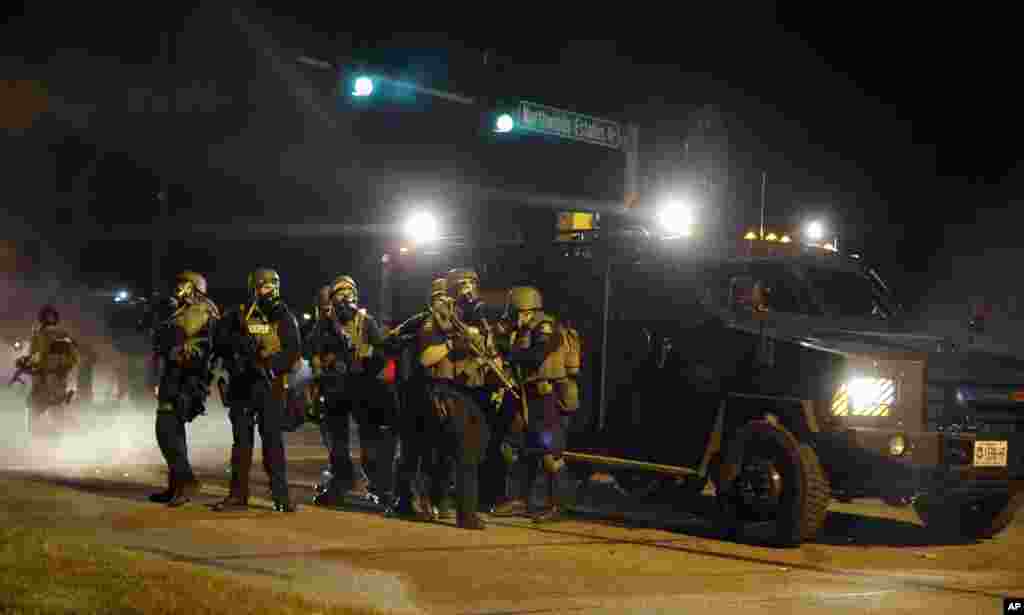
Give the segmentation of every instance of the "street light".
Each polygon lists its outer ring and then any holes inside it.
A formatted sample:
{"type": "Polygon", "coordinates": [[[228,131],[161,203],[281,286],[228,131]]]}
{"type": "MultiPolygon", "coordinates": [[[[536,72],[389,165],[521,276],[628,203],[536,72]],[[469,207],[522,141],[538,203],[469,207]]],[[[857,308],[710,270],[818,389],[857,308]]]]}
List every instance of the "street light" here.
{"type": "Polygon", "coordinates": [[[822,240],[825,234],[824,225],[819,221],[812,221],[807,226],[805,231],[809,239],[813,242],[818,242],[822,240]]]}
{"type": "Polygon", "coordinates": [[[435,241],[440,239],[439,226],[434,216],[427,212],[417,212],[408,219],[404,227],[405,235],[415,243],[420,244],[435,241]]]}
{"type": "Polygon", "coordinates": [[[114,297],[114,301],[118,303],[126,302],[130,297],[130,293],[126,290],[121,290],[116,293],[114,297]]]}
{"type": "Polygon", "coordinates": [[[692,216],[692,208],[689,203],[675,200],[667,203],[658,211],[658,220],[663,230],[672,236],[688,236],[691,234],[693,221],[692,216]]]}

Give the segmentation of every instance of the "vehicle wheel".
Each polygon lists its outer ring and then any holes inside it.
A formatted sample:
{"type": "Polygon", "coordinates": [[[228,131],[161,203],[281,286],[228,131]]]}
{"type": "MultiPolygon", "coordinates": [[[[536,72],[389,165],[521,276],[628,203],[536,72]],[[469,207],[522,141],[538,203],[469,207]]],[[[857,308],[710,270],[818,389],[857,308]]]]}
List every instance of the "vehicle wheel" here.
{"type": "Polygon", "coordinates": [[[1009,494],[993,495],[973,499],[955,498],[944,499],[936,496],[923,496],[914,501],[914,509],[925,526],[941,533],[976,539],[991,538],[1005,529],[1012,521],[1016,513],[1024,504],[1024,493],[1019,493],[1012,499],[1009,494]]]}
{"type": "Polygon", "coordinates": [[[718,497],[728,535],[736,535],[745,523],[774,521],[776,526],[775,540],[781,546],[794,546],[815,538],[824,524],[831,495],[825,475],[816,453],[810,446],[800,443],[786,430],[766,422],[755,422],[746,426],[736,435],[736,441],[743,447],[739,473],[724,493],[718,497]]]}

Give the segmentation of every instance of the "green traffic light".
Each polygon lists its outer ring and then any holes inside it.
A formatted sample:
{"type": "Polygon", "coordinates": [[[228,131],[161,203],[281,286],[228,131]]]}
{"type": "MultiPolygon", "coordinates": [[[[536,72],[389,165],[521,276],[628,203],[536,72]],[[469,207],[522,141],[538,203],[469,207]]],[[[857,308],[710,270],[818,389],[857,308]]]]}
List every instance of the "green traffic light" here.
{"type": "Polygon", "coordinates": [[[355,79],[352,95],[356,97],[366,97],[372,95],[374,88],[374,81],[369,77],[365,76],[361,76],[355,79]]]}
{"type": "Polygon", "coordinates": [[[507,133],[512,131],[515,126],[514,118],[509,114],[505,113],[498,116],[495,125],[495,132],[500,133],[507,133]]]}

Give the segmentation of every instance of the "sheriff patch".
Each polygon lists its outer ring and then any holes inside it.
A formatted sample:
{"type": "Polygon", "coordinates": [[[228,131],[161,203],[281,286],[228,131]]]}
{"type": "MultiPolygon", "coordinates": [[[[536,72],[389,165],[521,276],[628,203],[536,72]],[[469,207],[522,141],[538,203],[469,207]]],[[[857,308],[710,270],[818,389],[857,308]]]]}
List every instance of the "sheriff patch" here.
{"type": "Polygon", "coordinates": [[[249,323],[247,326],[249,333],[253,335],[267,335],[271,332],[271,328],[269,324],[261,323],[249,323]]]}

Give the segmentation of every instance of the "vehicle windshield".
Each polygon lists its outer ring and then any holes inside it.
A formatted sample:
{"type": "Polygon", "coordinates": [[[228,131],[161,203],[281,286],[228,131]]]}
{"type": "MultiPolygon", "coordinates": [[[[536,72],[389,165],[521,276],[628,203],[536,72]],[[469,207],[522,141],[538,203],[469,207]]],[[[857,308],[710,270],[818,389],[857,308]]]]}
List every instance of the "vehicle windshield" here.
{"type": "Polygon", "coordinates": [[[888,319],[894,314],[895,304],[883,285],[865,273],[859,271],[792,263],[760,262],[728,267],[713,276],[718,282],[710,280],[709,292],[723,298],[731,305],[749,304],[755,286],[767,291],[767,306],[770,311],[837,318],[857,318],[888,319]]]}
{"type": "Polygon", "coordinates": [[[844,317],[888,319],[893,313],[891,300],[883,288],[866,275],[860,272],[811,266],[798,269],[806,280],[816,307],[829,316],[844,317]]]}

